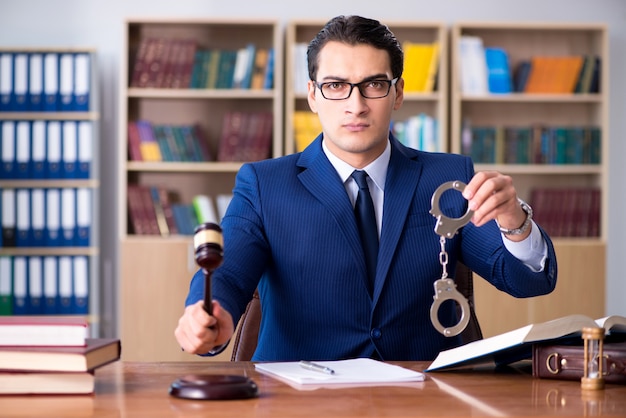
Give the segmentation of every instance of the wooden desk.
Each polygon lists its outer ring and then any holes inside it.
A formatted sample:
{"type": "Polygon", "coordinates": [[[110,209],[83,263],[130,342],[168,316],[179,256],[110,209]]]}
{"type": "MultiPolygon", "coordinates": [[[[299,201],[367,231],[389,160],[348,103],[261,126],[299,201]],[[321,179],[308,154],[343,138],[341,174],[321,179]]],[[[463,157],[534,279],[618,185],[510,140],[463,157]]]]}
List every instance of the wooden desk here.
{"type": "MultiPolygon", "coordinates": [[[[270,417],[395,417],[432,416],[532,416],[567,415],[571,416],[616,415],[626,416],[626,385],[607,385],[606,390],[588,395],[581,391],[579,382],[535,379],[530,376],[527,369],[514,369],[497,373],[489,369],[471,371],[428,373],[425,382],[401,386],[386,386],[299,391],[282,382],[256,372],[253,363],[214,362],[205,364],[193,363],[127,363],[117,362],[96,371],[97,382],[95,396],[16,396],[0,397],[0,416],[17,417],[35,416],[58,417],[215,417],[225,418],[270,417]],[[177,378],[192,373],[224,373],[250,376],[258,385],[260,396],[254,399],[230,401],[193,401],[174,398],[168,395],[169,384],[177,378]]],[[[396,364],[415,370],[423,370],[427,363],[412,362],[396,364]]]]}

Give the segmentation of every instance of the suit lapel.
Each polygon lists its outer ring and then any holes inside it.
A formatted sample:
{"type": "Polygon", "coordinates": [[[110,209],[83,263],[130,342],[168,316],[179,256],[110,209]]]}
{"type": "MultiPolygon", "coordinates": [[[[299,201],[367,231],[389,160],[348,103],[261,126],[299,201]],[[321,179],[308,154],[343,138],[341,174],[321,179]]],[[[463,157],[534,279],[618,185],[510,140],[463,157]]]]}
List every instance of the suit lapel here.
{"type": "Polygon", "coordinates": [[[418,184],[422,169],[422,164],[418,162],[415,154],[409,155],[402,146],[392,139],[392,148],[391,157],[386,179],[383,215],[383,223],[380,241],[380,250],[377,267],[376,284],[374,291],[374,302],[376,301],[384,284],[390,265],[404,227],[405,221],[418,184]]]}
{"type": "Polygon", "coordinates": [[[340,180],[336,171],[323,152],[321,146],[321,134],[315,142],[305,149],[298,161],[297,166],[305,168],[298,177],[302,184],[321,204],[325,206],[330,215],[330,219],[345,238],[350,252],[357,262],[355,263],[364,277],[364,286],[367,286],[367,277],[364,260],[364,256],[352,207],[344,186],[340,180]]]}

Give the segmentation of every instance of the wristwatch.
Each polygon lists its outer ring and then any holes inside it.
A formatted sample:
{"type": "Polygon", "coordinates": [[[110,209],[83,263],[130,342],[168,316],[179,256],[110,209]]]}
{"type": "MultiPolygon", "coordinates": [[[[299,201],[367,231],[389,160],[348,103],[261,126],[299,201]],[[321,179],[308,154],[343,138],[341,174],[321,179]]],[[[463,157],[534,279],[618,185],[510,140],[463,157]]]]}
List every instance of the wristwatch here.
{"type": "Polygon", "coordinates": [[[501,227],[497,222],[500,232],[506,235],[520,235],[524,233],[528,228],[530,226],[533,215],[533,211],[531,207],[525,202],[522,199],[518,198],[518,201],[522,209],[526,214],[526,218],[523,224],[519,228],[513,229],[509,229],[501,227]]]}

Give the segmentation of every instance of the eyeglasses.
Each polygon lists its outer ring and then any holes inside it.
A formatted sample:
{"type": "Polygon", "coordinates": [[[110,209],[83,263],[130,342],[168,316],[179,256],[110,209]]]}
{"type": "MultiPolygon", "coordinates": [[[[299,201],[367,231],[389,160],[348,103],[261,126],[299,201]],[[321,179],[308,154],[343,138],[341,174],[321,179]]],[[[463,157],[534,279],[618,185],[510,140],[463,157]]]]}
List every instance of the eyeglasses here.
{"type": "Polygon", "coordinates": [[[354,87],[357,87],[360,93],[363,98],[374,99],[384,98],[389,94],[391,86],[396,84],[398,77],[391,80],[382,80],[376,79],[363,81],[359,83],[353,83],[337,81],[320,83],[314,81],[315,85],[319,88],[323,97],[328,100],[344,100],[350,97],[351,94],[354,87]]]}

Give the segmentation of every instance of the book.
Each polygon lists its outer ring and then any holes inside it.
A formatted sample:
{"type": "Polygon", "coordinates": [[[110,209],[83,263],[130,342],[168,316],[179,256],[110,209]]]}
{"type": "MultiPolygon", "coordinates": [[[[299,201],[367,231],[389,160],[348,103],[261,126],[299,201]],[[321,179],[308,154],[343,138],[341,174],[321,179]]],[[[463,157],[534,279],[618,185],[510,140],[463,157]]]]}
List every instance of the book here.
{"type": "Polygon", "coordinates": [[[287,382],[303,385],[367,385],[412,382],[423,382],[426,376],[422,373],[402,367],[367,358],[357,358],[353,359],[315,362],[315,364],[333,370],[332,374],[309,369],[302,367],[300,362],[271,362],[255,364],[255,369],[260,372],[287,382]]]}
{"type": "Polygon", "coordinates": [[[69,395],[90,394],[94,392],[95,384],[95,377],[93,371],[85,372],[44,372],[0,371],[0,395],[69,395]]]}
{"type": "Polygon", "coordinates": [[[87,320],[81,317],[60,317],[38,316],[0,316],[0,346],[85,346],[89,333],[89,326],[87,320]]]}
{"type": "Polygon", "coordinates": [[[119,339],[105,338],[86,338],[84,347],[68,347],[0,346],[0,370],[13,371],[31,371],[42,372],[46,371],[61,372],[87,372],[112,362],[119,360],[121,352],[121,344],[119,339]]]}
{"type": "Polygon", "coordinates": [[[426,371],[434,371],[449,368],[465,366],[483,363],[494,362],[499,365],[503,365],[532,357],[532,344],[542,342],[564,340],[579,340],[583,327],[604,327],[608,335],[615,333],[626,335],[626,317],[614,315],[595,320],[587,316],[579,314],[573,314],[542,323],[531,324],[502,334],[476,341],[454,348],[440,352],[426,371]]]}
{"type": "MultiPolygon", "coordinates": [[[[567,344],[533,344],[532,361],[532,377],[565,380],[579,380],[583,377],[584,367],[584,345],[580,344],[571,345],[567,344]]],[[[626,342],[603,343],[603,362],[602,367],[604,380],[608,383],[615,383],[626,384],[626,342]]]]}

